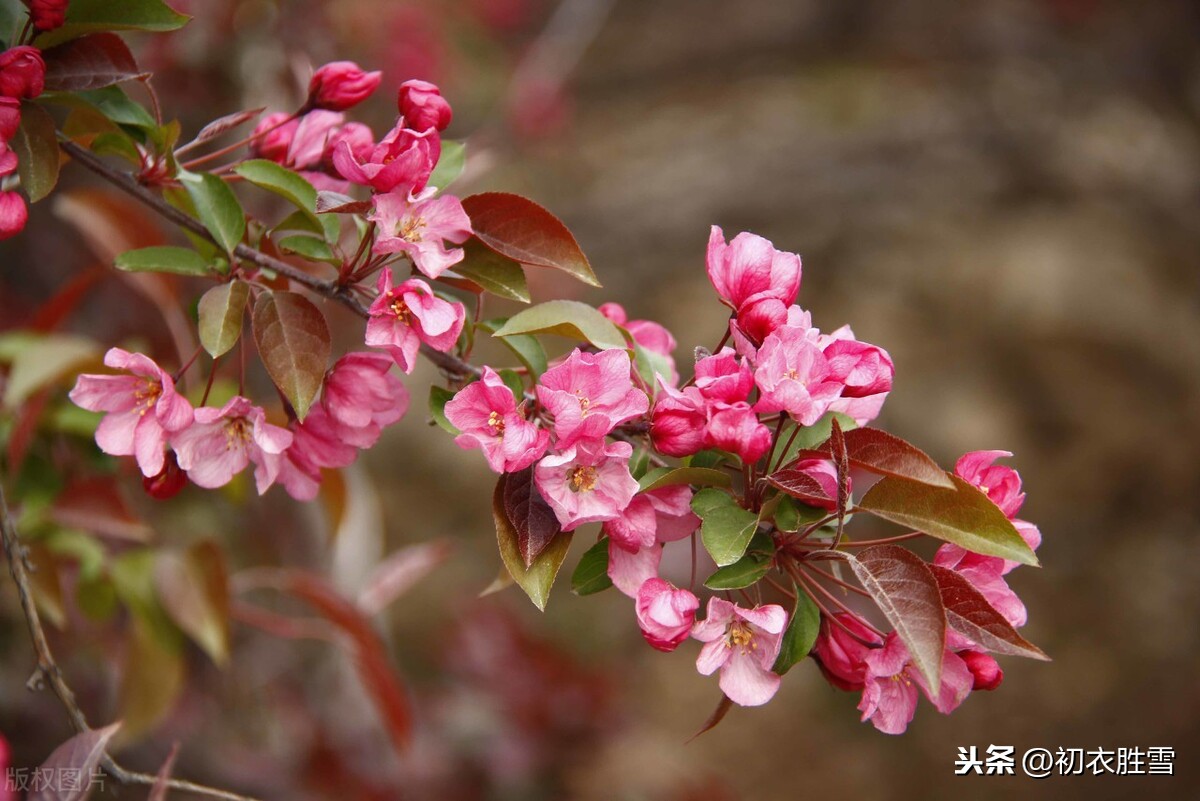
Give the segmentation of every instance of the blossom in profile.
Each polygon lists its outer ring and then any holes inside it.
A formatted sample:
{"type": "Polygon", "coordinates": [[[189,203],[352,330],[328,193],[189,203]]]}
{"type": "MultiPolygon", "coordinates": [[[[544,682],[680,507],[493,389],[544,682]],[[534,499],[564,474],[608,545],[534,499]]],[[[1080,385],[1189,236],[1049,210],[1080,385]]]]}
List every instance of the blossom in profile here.
{"type": "Polygon", "coordinates": [[[773,298],[786,305],[793,303],[799,291],[801,280],[801,261],[798,255],[776,250],[769,240],[748,232],[740,233],[728,244],[720,227],[714,225],[711,229],[707,252],[707,270],[709,278],[722,301],[736,312],[740,311],[747,302],[764,298],[773,298]]]}
{"type": "Polygon", "coordinates": [[[357,448],[368,448],[375,444],[384,428],[400,420],[409,409],[410,397],[399,377],[390,372],[395,360],[383,354],[366,352],[351,352],[340,358],[326,374],[321,397],[321,405],[329,417],[330,425],[341,440],[357,448]]]}
{"type": "Polygon", "coordinates": [[[368,150],[352,141],[337,142],[330,157],[337,174],[352,183],[373,188],[377,192],[386,193],[397,190],[405,194],[419,193],[425,188],[429,178],[440,157],[441,145],[436,130],[417,132],[397,125],[378,143],[368,150]]]}
{"type": "Polygon", "coordinates": [[[441,94],[440,90],[435,84],[425,81],[414,79],[404,82],[399,89],[397,103],[399,112],[406,126],[418,131],[432,130],[443,131],[450,123],[453,117],[451,106],[441,94]]]}
{"type": "Polygon", "coordinates": [[[361,103],[377,89],[382,79],[381,71],[368,72],[361,69],[356,63],[348,61],[337,61],[325,64],[314,72],[309,84],[308,105],[313,108],[342,111],[361,103]]]}
{"type": "Polygon", "coordinates": [[[643,583],[638,592],[635,605],[638,622],[644,638],[653,647],[661,651],[670,652],[687,639],[695,619],[695,614],[700,602],[695,595],[687,590],[677,588],[661,578],[651,578],[643,583]]]}

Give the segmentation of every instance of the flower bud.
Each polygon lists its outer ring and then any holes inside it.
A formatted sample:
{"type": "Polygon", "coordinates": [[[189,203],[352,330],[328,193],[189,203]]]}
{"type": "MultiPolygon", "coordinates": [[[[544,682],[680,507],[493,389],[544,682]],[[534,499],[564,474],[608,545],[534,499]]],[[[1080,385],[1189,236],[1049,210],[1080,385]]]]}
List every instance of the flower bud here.
{"type": "Polygon", "coordinates": [[[158,500],[167,500],[178,494],[187,483],[187,476],[180,468],[174,451],[168,451],[165,455],[163,468],[156,476],[143,477],[143,486],[146,493],[158,500]]]}
{"type": "Polygon", "coordinates": [[[8,50],[0,55],[0,96],[12,98],[34,98],[40,95],[44,88],[45,65],[39,50],[31,46],[19,46],[8,50]]]}
{"type": "Polygon", "coordinates": [[[973,677],[973,690],[994,690],[1000,685],[1003,679],[1003,671],[993,657],[988,654],[977,651],[962,651],[957,654],[965,662],[973,677]]]}
{"type": "Polygon", "coordinates": [[[875,649],[865,643],[880,643],[878,637],[856,616],[843,612],[836,612],[836,617],[842,626],[823,617],[820,632],[813,649],[813,653],[824,676],[833,685],[847,691],[861,691],[865,685],[868,669],[865,657],[875,649]]]}
{"type": "Polygon", "coordinates": [[[695,613],[699,606],[699,600],[688,590],[678,589],[661,578],[650,578],[641,585],[636,598],[636,615],[644,637],[651,646],[662,651],[672,651],[687,638],[695,620],[695,613]]]}
{"type": "Polygon", "coordinates": [[[252,140],[251,150],[255,156],[282,164],[286,162],[291,144],[298,126],[298,121],[294,120],[288,121],[291,115],[281,112],[277,112],[268,115],[259,122],[252,133],[252,140]]]}
{"type": "Polygon", "coordinates": [[[683,457],[697,453],[705,447],[707,417],[703,399],[694,387],[681,392],[664,387],[653,409],[650,434],[655,449],[666,456],[683,457]]]}
{"type": "Polygon", "coordinates": [[[30,11],[30,17],[35,29],[42,32],[54,30],[62,26],[65,22],[68,0],[24,0],[30,11]]]}
{"type": "Polygon", "coordinates": [[[353,62],[339,61],[324,65],[314,73],[309,85],[308,107],[313,108],[340,111],[353,107],[371,95],[380,84],[382,75],[379,71],[365,72],[353,62]]]}
{"type": "Polygon", "coordinates": [[[369,126],[356,122],[347,122],[328,136],[322,158],[322,165],[326,171],[332,174],[337,174],[333,161],[333,152],[340,142],[346,142],[352,155],[359,161],[366,161],[370,156],[375,146],[374,135],[369,126]]]}
{"type": "Polygon", "coordinates": [[[408,127],[418,131],[434,128],[439,131],[443,130],[450,124],[452,117],[452,110],[450,105],[441,95],[439,88],[434,84],[419,80],[409,80],[401,85],[398,97],[398,109],[408,127]]]}
{"type": "Polygon", "coordinates": [[[28,211],[23,197],[16,192],[10,191],[0,192],[0,240],[7,239],[17,234],[24,228],[28,218],[28,211]]]}
{"type": "Polygon", "coordinates": [[[20,123],[20,105],[19,100],[9,97],[0,97],[0,142],[8,142],[14,137],[20,123]]]}

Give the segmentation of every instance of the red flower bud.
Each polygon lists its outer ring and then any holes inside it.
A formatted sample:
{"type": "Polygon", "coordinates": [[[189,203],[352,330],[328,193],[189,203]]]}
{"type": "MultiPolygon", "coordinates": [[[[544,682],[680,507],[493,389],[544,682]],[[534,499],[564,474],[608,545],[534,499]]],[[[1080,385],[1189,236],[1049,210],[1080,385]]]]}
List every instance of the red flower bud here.
{"type": "Polygon", "coordinates": [[[67,12],[68,0],[24,0],[30,11],[30,17],[35,29],[39,31],[49,31],[59,28],[64,24],[67,12]]]}
{"type": "Polygon", "coordinates": [[[310,82],[308,102],[309,107],[337,111],[345,110],[361,102],[371,95],[380,84],[382,75],[379,71],[365,72],[353,62],[339,61],[324,65],[315,72],[310,82]]]}
{"type": "Polygon", "coordinates": [[[398,97],[398,109],[405,121],[406,126],[417,131],[423,131],[432,128],[442,131],[450,124],[452,117],[452,110],[448,102],[441,96],[439,88],[434,84],[419,80],[409,80],[401,85],[398,97]]]}
{"type": "Polygon", "coordinates": [[[39,50],[31,46],[20,46],[8,50],[0,55],[0,96],[12,98],[34,98],[40,95],[44,88],[45,65],[39,50]]]}
{"type": "Polygon", "coordinates": [[[974,678],[972,690],[994,690],[1000,685],[1003,679],[1003,671],[993,657],[986,653],[975,651],[962,651],[957,654],[966,664],[974,678]]]}
{"type": "Polygon", "coordinates": [[[155,476],[143,478],[143,486],[146,493],[159,500],[167,500],[178,494],[187,483],[187,474],[179,467],[175,451],[166,451],[163,469],[155,476]]]}
{"type": "Polygon", "coordinates": [[[19,100],[9,97],[0,97],[0,142],[6,143],[12,139],[18,129],[20,121],[20,105],[19,100]]]}

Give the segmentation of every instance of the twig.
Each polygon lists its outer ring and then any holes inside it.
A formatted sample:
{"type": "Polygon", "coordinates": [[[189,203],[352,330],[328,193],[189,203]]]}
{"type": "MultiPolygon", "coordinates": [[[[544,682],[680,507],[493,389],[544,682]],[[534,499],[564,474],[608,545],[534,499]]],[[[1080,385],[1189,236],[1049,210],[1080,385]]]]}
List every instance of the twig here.
{"type": "MultiPolygon", "coordinates": [[[[37,666],[28,686],[37,689],[47,682],[63,706],[76,733],[91,730],[87,720],[53,656],[33,598],[33,592],[25,562],[26,557],[8,507],[3,487],[3,477],[0,477],[0,531],[11,574],[16,585],[21,607],[37,657],[37,666]]],[[[179,779],[169,779],[166,784],[170,789],[225,801],[259,801],[255,798],[179,779]]],[[[106,771],[120,784],[154,785],[158,777],[125,769],[106,754],[102,763],[106,771]]]]}

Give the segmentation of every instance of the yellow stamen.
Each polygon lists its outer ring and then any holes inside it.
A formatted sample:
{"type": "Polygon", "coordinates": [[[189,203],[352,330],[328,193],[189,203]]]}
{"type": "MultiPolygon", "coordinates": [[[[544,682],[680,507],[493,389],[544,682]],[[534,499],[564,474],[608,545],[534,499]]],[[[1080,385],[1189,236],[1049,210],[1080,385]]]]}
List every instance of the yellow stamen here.
{"type": "Polygon", "coordinates": [[[570,472],[569,487],[573,492],[590,492],[594,490],[596,485],[598,476],[595,468],[590,466],[577,466],[570,472]]]}
{"type": "Polygon", "coordinates": [[[505,424],[502,416],[497,411],[490,411],[488,419],[488,425],[491,429],[494,436],[502,438],[505,430],[505,424]]]}

